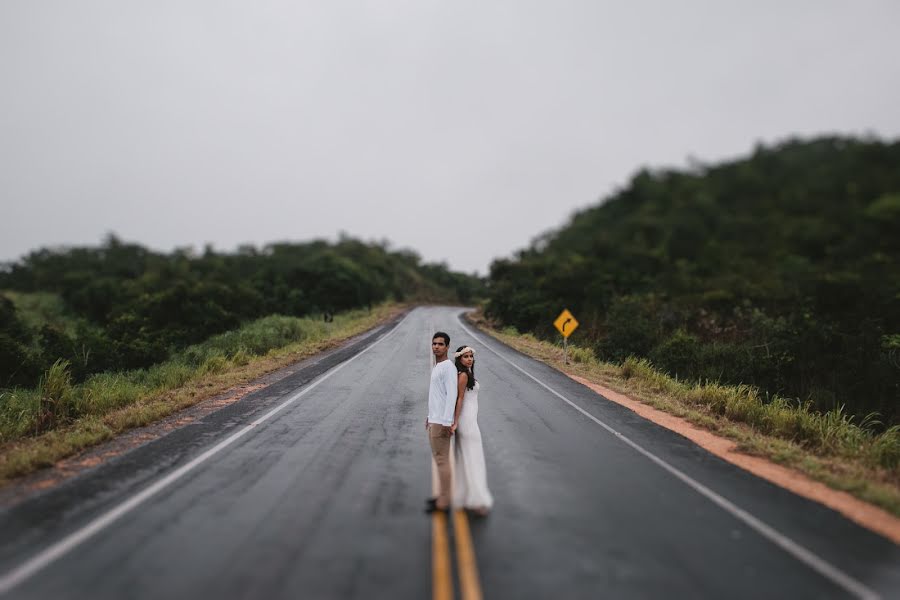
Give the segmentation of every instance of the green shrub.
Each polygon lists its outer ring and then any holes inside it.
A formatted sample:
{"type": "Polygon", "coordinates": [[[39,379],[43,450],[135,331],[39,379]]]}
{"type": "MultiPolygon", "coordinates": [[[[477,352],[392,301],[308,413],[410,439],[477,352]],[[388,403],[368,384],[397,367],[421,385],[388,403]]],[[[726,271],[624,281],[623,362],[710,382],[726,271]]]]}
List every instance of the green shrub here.
{"type": "Polygon", "coordinates": [[[589,348],[584,348],[576,346],[569,346],[569,355],[574,363],[590,364],[596,362],[596,358],[593,351],[589,348]]]}
{"type": "Polygon", "coordinates": [[[630,356],[625,359],[620,367],[620,372],[625,379],[636,379],[654,391],[674,394],[678,395],[684,393],[685,389],[682,384],[672,379],[665,374],[657,371],[647,359],[638,358],[633,356],[630,356]]]}
{"type": "Polygon", "coordinates": [[[800,413],[797,439],[808,447],[828,453],[835,453],[839,452],[855,454],[866,440],[867,436],[865,431],[853,423],[854,417],[846,413],[842,405],[825,413],[811,412],[806,405],[800,413]]]}
{"type": "Polygon", "coordinates": [[[102,415],[108,412],[136,402],[147,392],[145,386],[134,381],[135,377],[129,377],[130,374],[116,373],[104,373],[90,377],[82,386],[82,404],[81,413],[92,415],[102,415]]]}
{"type": "Polygon", "coordinates": [[[694,336],[682,329],[678,329],[650,352],[649,357],[653,364],[662,370],[680,379],[694,379],[699,375],[702,351],[702,343],[694,336]]]}
{"type": "Polygon", "coordinates": [[[212,356],[232,356],[240,352],[248,355],[259,356],[264,355],[271,349],[278,348],[310,338],[314,339],[326,334],[327,330],[324,323],[301,318],[272,315],[249,323],[236,330],[214,336],[202,343],[191,346],[182,353],[183,360],[190,364],[199,366],[212,356]]]}
{"type": "Polygon", "coordinates": [[[644,359],[640,359],[633,356],[629,356],[621,363],[620,370],[622,376],[626,381],[634,377],[643,371],[643,366],[648,362],[644,359]]]}
{"type": "Polygon", "coordinates": [[[180,361],[176,360],[171,360],[147,369],[144,381],[146,387],[159,390],[170,389],[182,386],[197,375],[195,368],[180,361]]]}
{"type": "Polygon", "coordinates": [[[763,421],[764,408],[755,389],[749,386],[741,385],[730,389],[730,393],[725,403],[724,410],[724,414],[731,419],[749,424],[754,425],[763,421]]]}
{"type": "Polygon", "coordinates": [[[800,431],[800,422],[803,417],[801,413],[807,410],[801,405],[794,406],[788,399],[777,397],[765,405],[760,429],[765,433],[772,434],[785,439],[794,439],[800,431]]]}
{"type": "Polygon", "coordinates": [[[0,387],[12,384],[26,384],[31,381],[35,370],[35,360],[27,347],[18,340],[4,332],[0,332],[0,387]]]}
{"type": "Polygon", "coordinates": [[[211,356],[205,360],[203,364],[200,367],[198,373],[202,375],[209,374],[214,374],[224,372],[229,366],[228,360],[223,355],[217,355],[215,356],[211,356]]]}
{"type": "Polygon", "coordinates": [[[252,357],[253,356],[242,348],[241,348],[232,355],[231,360],[235,365],[241,366],[245,365],[249,363],[252,357]]]}
{"type": "Polygon", "coordinates": [[[4,442],[22,437],[35,431],[40,403],[40,397],[39,390],[29,390],[18,388],[0,392],[0,441],[4,442]]]}
{"type": "Polygon", "coordinates": [[[900,464],[900,425],[894,425],[875,437],[869,449],[869,461],[879,466],[889,469],[896,469],[900,464]]]}
{"type": "Polygon", "coordinates": [[[623,296],[615,299],[607,314],[605,324],[606,335],[601,339],[596,348],[598,356],[616,362],[623,360],[630,355],[639,356],[647,356],[654,345],[659,333],[659,325],[656,306],[652,296],[623,296]]]}
{"type": "Polygon", "coordinates": [[[708,407],[714,412],[718,414],[723,414],[727,403],[731,395],[731,391],[728,387],[715,383],[709,383],[707,384],[696,384],[690,387],[684,395],[684,398],[695,405],[708,407]]]}

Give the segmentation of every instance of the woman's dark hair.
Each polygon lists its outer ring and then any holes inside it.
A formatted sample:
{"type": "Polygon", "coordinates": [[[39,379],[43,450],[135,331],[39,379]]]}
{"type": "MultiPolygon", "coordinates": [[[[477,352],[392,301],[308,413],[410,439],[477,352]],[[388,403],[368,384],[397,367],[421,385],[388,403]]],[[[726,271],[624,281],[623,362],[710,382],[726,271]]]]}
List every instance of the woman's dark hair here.
{"type": "MultiPolygon", "coordinates": [[[[476,381],[474,374],[474,361],[471,369],[467,369],[461,362],[461,357],[456,357],[454,361],[458,372],[467,374],[467,389],[474,389],[474,385],[476,381]]],[[[467,346],[459,346],[455,352],[459,352],[467,346]]]]}

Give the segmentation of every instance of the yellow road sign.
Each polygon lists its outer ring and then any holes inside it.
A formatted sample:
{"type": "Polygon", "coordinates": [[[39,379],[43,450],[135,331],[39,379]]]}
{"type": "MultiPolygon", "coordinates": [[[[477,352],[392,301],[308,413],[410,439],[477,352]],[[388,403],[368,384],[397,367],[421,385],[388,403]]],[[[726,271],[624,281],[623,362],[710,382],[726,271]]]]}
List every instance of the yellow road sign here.
{"type": "Polygon", "coordinates": [[[566,339],[568,338],[574,330],[578,327],[579,323],[571,313],[566,309],[564,309],[554,322],[554,325],[566,339]]]}

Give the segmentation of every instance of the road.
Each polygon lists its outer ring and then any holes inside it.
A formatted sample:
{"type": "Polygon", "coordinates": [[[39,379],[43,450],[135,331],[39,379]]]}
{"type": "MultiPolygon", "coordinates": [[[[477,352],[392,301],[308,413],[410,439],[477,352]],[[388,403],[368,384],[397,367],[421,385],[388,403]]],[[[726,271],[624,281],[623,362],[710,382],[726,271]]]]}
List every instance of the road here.
{"type": "Polygon", "coordinates": [[[462,598],[813,598],[900,597],[900,548],[823,507],[756,478],[543,365],[470,328],[459,319],[461,308],[417,308],[396,325],[378,330],[361,343],[313,361],[296,373],[229,406],[0,513],[0,594],[12,598],[462,598]],[[481,384],[479,418],[496,510],[484,520],[458,514],[448,522],[421,512],[434,477],[424,428],[431,334],[439,328],[451,334],[451,349],[466,343],[476,349],[476,374],[481,384]]]}

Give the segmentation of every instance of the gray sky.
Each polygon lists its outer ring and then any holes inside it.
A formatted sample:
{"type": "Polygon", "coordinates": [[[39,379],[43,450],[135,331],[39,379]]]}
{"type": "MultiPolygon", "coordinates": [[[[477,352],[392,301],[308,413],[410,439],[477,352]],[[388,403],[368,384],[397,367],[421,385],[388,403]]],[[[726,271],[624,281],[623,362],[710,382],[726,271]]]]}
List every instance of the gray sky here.
{"type": "Polygon", "coordinates": [[[367,240],[384,239],[460,270],[486,272],[491,259],[509,254],[623,184],[639,166],[684,166],[689,155],[708,163],[748,153],[757,141],[772,142],[791,134],[870,133],[892,139],[900,134],[900,1],[828,1],[479,1],[279,2],[71,0],[3,0],[0,9],[0,261],[44,245],[98,243],[108,230],[158,249],[212,242],[218,249],[290,239],[335,238],[340,231],[367,240]]]}

